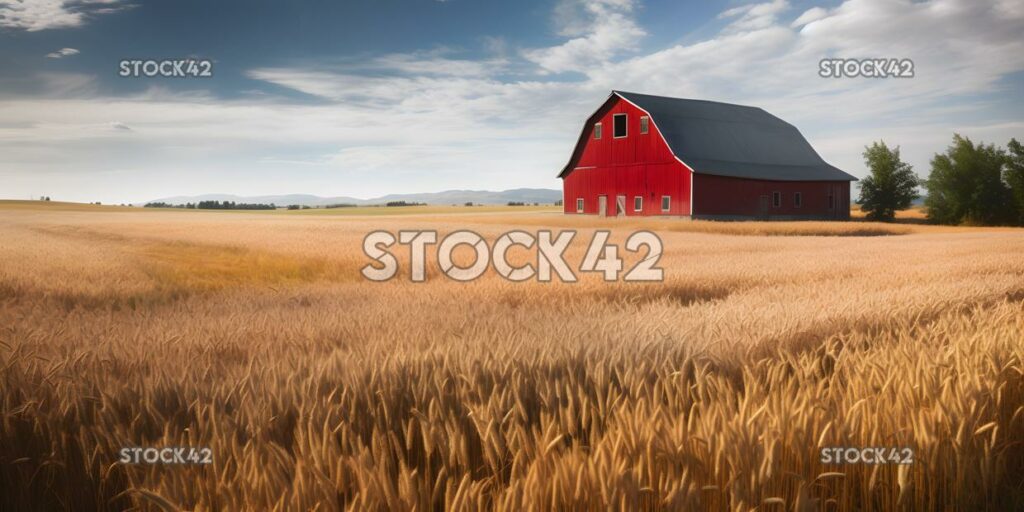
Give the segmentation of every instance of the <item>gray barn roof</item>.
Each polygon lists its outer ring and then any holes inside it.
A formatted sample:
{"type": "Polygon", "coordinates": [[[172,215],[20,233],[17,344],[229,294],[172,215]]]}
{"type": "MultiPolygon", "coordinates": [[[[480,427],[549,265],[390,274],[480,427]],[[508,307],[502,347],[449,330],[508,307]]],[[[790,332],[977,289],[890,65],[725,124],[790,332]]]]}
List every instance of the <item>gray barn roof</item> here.
{"type": "MultiPolygon", "coordinates": [[[[708,101],[673,98],[617,91],[613,91],[613,96],[618,96],[647,112],[674,154],[697,173],[743,178],[785,181],[857,181],[855,177],[825,162],[815,151],[794,126],[772,115],[760,108],[708,101]]],[[[577,157],[576,153],[559,176],[566,177],[577,157]]]]}

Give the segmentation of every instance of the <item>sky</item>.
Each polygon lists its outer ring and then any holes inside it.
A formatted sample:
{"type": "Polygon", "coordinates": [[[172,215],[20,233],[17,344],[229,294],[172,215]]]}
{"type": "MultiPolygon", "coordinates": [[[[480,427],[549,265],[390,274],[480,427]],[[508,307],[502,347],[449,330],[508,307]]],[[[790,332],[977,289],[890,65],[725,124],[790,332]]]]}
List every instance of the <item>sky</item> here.
{"type": "Polygon", "coordinates": [[[864,176],[863,147],[878,139],[897,147],[922,177],[928,174],[930,157],[948,147],[954,133],[1001,146],[1024,134],[1024,0],[997,0],[711,1],[645,0],[376,0],[372,1],[158,0],[0,0],[0,198],[50,197],[67,201],[138,202],[166,196],[218,193],[253,195],[297,193],[363,197],[456,189],[561,188],[556,176],[569,157],[584,120],[615,90],[755,105],[795,125],[828,162],[858,177],[864,176]],[[914,60],[914,78],[821,78],[818,73],[822,58],[892,58],[914,60]],[[209,59],[212,77],[126,77],[119,74],[122,59],[209,59]]]}

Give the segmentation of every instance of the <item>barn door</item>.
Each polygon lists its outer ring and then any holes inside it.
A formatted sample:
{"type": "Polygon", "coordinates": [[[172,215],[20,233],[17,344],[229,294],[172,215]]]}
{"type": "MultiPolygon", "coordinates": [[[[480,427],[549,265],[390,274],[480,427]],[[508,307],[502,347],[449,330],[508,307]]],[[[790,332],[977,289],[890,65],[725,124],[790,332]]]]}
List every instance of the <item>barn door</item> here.
{"type": "Polygon", "coordinates": [[[768,216],[768,211],[769,199],[768,195],[761,195],[759,198],[759,214],[763,219],[767,220],[768,216]]]}
{"type": "Polygon", "coordinates": [[[617,195],[616,198],[616,213],[615,211],[617,217],[621,217],[625,216],[626,206],[626,195],[617,195]]]}
{"type": "Polygon", "coordinates": [[[599,199],[599,203],[598,214],[599,216],[603,217],[607,216],[607,196],[601,194],[598,199],[599,199]]]}
{"type": "Polygon", "coordinates": [[[828,185],[828,195],[827,202],[828,200],[829,217],[833,219],[837,218],[839,215],[838,200],[836,192],[836,187],[833,185],[828,185]]]}

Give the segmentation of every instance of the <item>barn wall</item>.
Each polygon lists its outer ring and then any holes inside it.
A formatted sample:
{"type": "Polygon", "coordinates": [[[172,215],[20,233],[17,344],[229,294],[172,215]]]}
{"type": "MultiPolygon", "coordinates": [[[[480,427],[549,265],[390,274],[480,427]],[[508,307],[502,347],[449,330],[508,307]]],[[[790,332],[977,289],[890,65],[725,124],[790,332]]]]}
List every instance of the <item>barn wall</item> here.
{"type": "Polygon", "coordinates": [[[697,173],[694,177],[694,217],[727,218],[736,216],[757,217],[782,218],[815,218],[848,219],[850,211],[850,182],[804,181],[798,182],[755,180],[725,177],[697,173]],[[781,206],[777,208],[772,205],[772,194],[777,191],[782,194],[781,206]],[[795,192],[802,192],[802,207],[795,207],[795,192]],[[761,196],[768,196],[767,213],[761,210],[761,196]],[[831,192],[835,197],[834,207],[830,209],[828,197],[831,192]]]}
{"type": "Polygon", "coordinates": [[[608,196],[609,214],[613,214],[616,195],[626,195],[625,215],[690,215],[690,171],[676,160],[660,135],[653,121],[649,125],[649,133],[640,134],[640,118],[644,112],[618,97],[612,97],[596,115],[594,120],[585,127],[584,146],[577,156],[573,170],[564,180],[564,213],[576,214],[576,198],[584,198],[584,214],[598,214],[598,195],[608,196]],[[613,137],[613,114],[627,113],[627,137],[617,139],[613,137]],[[671,197],[671,209],[667,212],[661,211],[661,198],[664,194],[671,197]],[[594,125],[600,121],[603,126],[602,139],[593,139],[594,125]],[[642,211],[634,212],[634,199],[637,195],[643,197],[642,211]]]}

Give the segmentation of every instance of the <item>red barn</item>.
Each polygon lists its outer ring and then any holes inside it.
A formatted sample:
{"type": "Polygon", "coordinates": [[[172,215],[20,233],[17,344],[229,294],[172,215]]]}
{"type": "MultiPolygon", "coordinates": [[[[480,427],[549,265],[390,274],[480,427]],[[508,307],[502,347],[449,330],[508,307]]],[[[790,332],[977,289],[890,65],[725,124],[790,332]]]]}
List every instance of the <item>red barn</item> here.
{"type": "Polygon", "coordinates": [[[605,216],[676,216],[707,219],[849,219],[850,185],[856,178],[824,162],[795,127],[759,108],[707,101],[682,99],[614,91],[601,107],[587,120],[569,162],[558,176],[563,179],[563,206],[566,214],[593,214],[605,216]]]}

